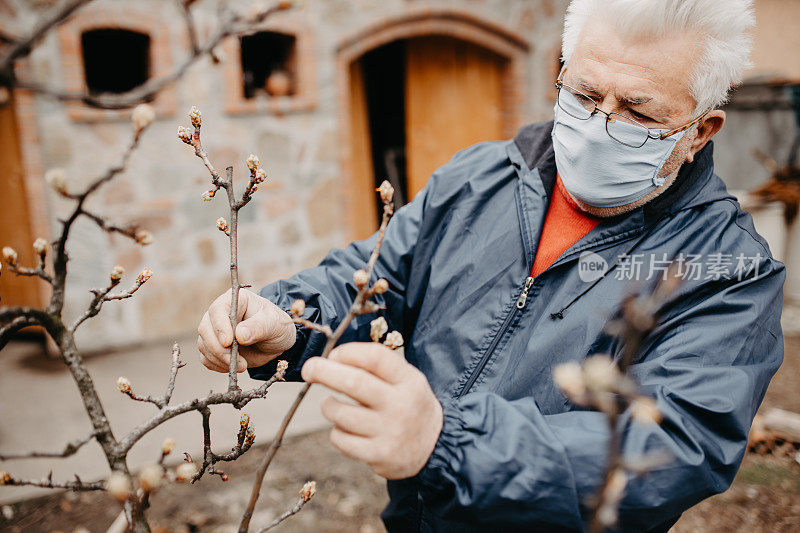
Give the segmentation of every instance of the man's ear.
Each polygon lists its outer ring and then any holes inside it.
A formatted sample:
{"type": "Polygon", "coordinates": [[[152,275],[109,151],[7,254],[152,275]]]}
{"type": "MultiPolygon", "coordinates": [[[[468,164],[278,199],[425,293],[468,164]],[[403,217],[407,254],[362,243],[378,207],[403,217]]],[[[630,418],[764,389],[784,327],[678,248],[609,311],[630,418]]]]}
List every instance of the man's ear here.
{"type": "Polygon", "coordinates": [[[721,110],[713,110],[707,114],[705,118],[700,121],[696,129],[696,134],[686,158],[686,162],[692,163],[696,154],[720,131],[726,119],[726,113],[721,110]]]}

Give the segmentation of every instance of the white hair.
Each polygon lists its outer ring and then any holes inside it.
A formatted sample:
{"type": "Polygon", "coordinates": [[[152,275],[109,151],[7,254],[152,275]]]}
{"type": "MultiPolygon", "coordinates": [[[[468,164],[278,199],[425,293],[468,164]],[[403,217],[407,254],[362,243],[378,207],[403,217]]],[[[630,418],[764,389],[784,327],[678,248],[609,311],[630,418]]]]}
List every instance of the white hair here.
{"type": "Polygon", "coordinates": [[[616,29],[629,38],[658,38],[673,33],[693,31],[704,37],[703,49],[689,81],[691,93],[697,104],[697,113],[725,104],[732,87],[741,83],[744,71],[750,66],[749,56],[752,49],[752,38],[748,31],[756,24],[752,0],[572,0],[567,11],[563,36],[562,59],[568,63],[577,46],[585,25],[592,22],[593,17],[600,16],[613,22],[616,29]]]}

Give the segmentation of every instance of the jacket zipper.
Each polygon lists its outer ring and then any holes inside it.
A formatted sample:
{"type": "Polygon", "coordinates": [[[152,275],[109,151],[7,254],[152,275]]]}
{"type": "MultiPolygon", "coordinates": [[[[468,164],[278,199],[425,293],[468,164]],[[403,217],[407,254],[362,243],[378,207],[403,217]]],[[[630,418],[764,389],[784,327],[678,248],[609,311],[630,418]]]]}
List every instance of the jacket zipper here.
{"type": "Polygon", "coordinates": [[[457,395],[457,399],[462,398],[475,383],[480,374],[513,320],[516,316],[517,312],[524,310],[528,299],[528,294],[534,282],[534,278],[529,276],[525,280],[520,294],[514,307],[506,317],[499,331],[496,335],[480,360],[476,368],[474,369],[469,378],[457,395]]]}

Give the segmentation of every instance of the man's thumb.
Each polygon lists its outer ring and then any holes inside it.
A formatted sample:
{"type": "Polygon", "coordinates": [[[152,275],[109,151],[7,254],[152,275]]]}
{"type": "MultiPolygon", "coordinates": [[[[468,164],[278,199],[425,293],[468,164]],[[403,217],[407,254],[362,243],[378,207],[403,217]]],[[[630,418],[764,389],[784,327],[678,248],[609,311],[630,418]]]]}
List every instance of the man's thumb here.
{"type": "Polygon", "coordinates": [[[265,340],[268,335],[268,326],[269,322],[268,318],[262,310],[251,317],[239,323],[236,328],[236,338],[239,343],[243,345],[250,345],[265,340]]]}

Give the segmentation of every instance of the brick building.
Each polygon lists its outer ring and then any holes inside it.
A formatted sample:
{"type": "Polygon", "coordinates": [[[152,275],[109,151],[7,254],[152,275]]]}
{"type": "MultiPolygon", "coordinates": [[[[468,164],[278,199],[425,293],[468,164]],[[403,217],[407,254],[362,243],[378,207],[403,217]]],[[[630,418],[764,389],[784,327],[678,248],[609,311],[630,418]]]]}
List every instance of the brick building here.
{"type": "MultiPolygon", "coordinates": [[[[89,289],[103,284],[112,266],[120,263],[131,275],[146,266],[157,273],[131,301],[107,304],[101,319],[87,322],[80,339],[84,347],[98,349],[191,334],[209,302],[228,286],[226,239],[215,229],[214,220],[225,212],[222,200],[207,205],[199,200],[209,178],[203,166],[174,135],[192,104],[204,113],[205,145],[216,166],[234,165],[240,181],[245,174],[244,160],[250,152],[257,154],[271,177],[242,214],[240,237],[242,278],[256,287],[317,263],[331,248],[371,234],[377,223],[375,181],[392,178],[404,202],[422,187],[430,173],[456,151],[478,141],[510,138],[525,123],[551,118],[563,15],[569,0],[306,0],[301,8],[275,16],[254,34],[227,40],[219,47],[220,66],[204,58],[153,102],[158,117],[129,164],[128,171],[94,200],[96,209],[118,222],[137,221],[154,233],[155,243],[145,248],[103,233],[89,223],[77,224],[71,244],[72,263],[66,313],[79,313],[90,300],[89,289]]],[[[43,184],[43,172],[61,166],[75,185],[98,174],[118,159],[130,137],[129,111],[102,111],[16,91],[10,104],[0,108],[3,191],[0,243],[15,246],[24,257],[36,235],[52,238],[58,228],[55,218],[69,207],[43,184]]],[[[158,0],[95,0],[49,36],[20,67],[22,73],[62,88],[119,92],[171,71],[184,60],[190,46],[175,4],[158,0]],[[119,51],[109,63],[107,49],[119,51]]],[[[736,133],[721,137],[720,166],[732,170],[735,187],[743,188],[766,177],[736,172],[741,145],[759,142],[736,133]]],[[[5,303],[40,303],[42,293],[34,281],[0,277],[5,303]]],[[[215,2],[203,0],[194,6],[200,36],[208,36],[217,26],[215,2]]],[[[773,73],[774,32],[766,32],[758,39],[764,70],[773,73]]],[[[788,120],[785,110],[757,126],[765,131],[788,120]]],[[[0,29],[10,22],[0,2],[0,29]]],[[[775,0],[760,0],[759,4],[773,11],[775,0]]],[[[252,0],[229,1],[245,10],[252,0]]],[[[773,16],[768,23],[773,31],[782,21],[773,16]]],[[[800,1],[783,3],[797,9],[800,1]]]]}

